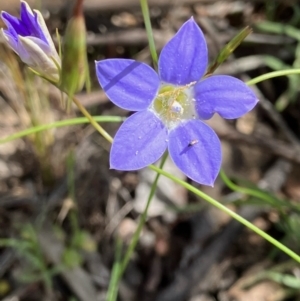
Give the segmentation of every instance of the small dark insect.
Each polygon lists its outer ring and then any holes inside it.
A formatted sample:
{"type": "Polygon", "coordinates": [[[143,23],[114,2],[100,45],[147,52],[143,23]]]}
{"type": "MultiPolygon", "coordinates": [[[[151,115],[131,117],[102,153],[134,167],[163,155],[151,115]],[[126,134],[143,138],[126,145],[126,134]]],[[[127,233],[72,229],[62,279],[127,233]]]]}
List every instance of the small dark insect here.
{"type": "Polygon", "coordinates": [[[190,147],[198,143],[200,141],[197,140],[193,140],[189,142],[188,147],[190,147]]]}

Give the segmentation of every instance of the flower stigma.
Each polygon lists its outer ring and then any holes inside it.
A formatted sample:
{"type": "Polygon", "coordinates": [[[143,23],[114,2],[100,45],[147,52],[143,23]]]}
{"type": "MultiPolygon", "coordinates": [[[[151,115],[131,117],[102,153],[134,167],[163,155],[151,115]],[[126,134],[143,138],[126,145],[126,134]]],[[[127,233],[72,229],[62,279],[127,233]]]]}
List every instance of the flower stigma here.
{"type": "Polygon", "coordinates": [[[181,122],[185,120],[194,119],[196,115],[195,106],[195,101],[194,97],[193,88],[194,82],[185,86],[162,85],[157,96],[150,107],[150,110],[154,111],[163,122],[169,130],[174,128],[181,122]]]}

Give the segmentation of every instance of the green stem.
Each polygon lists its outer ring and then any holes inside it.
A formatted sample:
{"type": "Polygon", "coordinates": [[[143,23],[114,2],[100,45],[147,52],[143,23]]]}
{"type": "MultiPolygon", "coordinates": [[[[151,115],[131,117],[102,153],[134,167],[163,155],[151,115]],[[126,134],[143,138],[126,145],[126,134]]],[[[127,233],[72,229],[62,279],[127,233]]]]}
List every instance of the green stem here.
{"type": "Polygon", "coordinates": [[[171,174],[166,172],[163,170],[151,164],[150,168],[155,171],[165,176],[184,187],[195,194],[203,199],[215,207],[221,210],[226,213],[234,219],[253,231],[282,251],[299,263],[300,263],[300,256],[272,237],[239,215],[217,201],[211,197],[200,191],[191,185],[177,178],[171,174]]]}
{"type": "Polygon", "coordinates": [[[296,205],[290,204],[286,204],[289,203],[277,198],[261,190],[256,189],[256,190],[250,188],[238,186],[229,179],[223,170],[220,171],[220,176],[223,181],[227,187],[234,191],[240,192],[240,193],[254,197],[262,200],[271,205],[273,205],[275,201],[278,205],[285,207],[288,207],[298,211],[300,210],[300,207],[296,205]]]}
{"type": "Polygon", "coordinates": [[[276,208],[276,209],[280,211],[284,208],[285,208],[296,211],[296,212],[300,212],[300,206],[297,204],[292,204],[294,203],[287,200],[286,200],[278,198],[271,194],[258,188],[254,189],[253,189],[246,187],[239,186],[232,182],[227,176],[223,170],[220,171],[220,176],[223,181],[227,187],[234,191],[239,192],[245,195],[254,197],[259,199],[263,201],[268,205],[276,208]]]}
{"type": "Polygon", "coordinates": [[[121,259],[122,243],[121,239],[118,236],[116,242],[115,259],[114,264],[113,266],[111,278],[108,289],[106,300],[109,301],[114,301],[117,299],[118,291],[118,287],[119,277],[121,265],[121,259]]]}
{"type": "Polygon", "coordinates": [[[85,108],[76,97],[73,96],[72,99],[75,104],[81,112],[89,121],[94,127],[107,141],[111,143],[113,142],[113,138],[99,125],[85,108]]]}
{"type": "Polygon", "coordinates": [[[300,69],[287,69],[289,70],[285,70],[275,71],[265,74],[262,75],[252,79],[246,82],[247,85],[254,85],[265,80],[271,79],[271,78],[283,76],[296,74],[300,74],[300,69]]]}
{"type": "MultiPolygon", "coordinates": [[[[157,185],[160,175],[158,172],[152,185],[150,193],[147,202],[146,206],[141,216],[137,229],[134,234],[134,235],[126,252],[124,256],[124,258],[122,262],[119,276],[119,280],[121,278],[125,270],[133,252],[138,242],[141,232],[146,221],[148,210],[152,199],[156,190],[157,185]]],[[[165,163],[168,156],[168,155],[167,151],[162,158],[159,169],[161,170],[163,167],[165,163]]]]}
{"type": "MultiPolygon", "coordinates": [[[[85,117],[80,117],[78,118],[68,119],[51,123],[37,126],[29,128],[6,137],[2,139],[0,139],[0,144],[1,144],[15,140],[29,135],[54,128],[58,128],[71,125],[76,125],[86,123],[90,123],[89,119],[85,117]]],[[[120,122],[124,121],[124,118],[117,116],[95,116],[91,117],[97,122],[120,122]]]]}
{"type": "Polygon", "coordinates": [[[140,3],[143,16],[146,30],[149,43],[149,47],[152,58],[155,68],[157,67],[158,58],[155,45],[150,17],[148,5],[147,0],[140,0],[140,3]]]}

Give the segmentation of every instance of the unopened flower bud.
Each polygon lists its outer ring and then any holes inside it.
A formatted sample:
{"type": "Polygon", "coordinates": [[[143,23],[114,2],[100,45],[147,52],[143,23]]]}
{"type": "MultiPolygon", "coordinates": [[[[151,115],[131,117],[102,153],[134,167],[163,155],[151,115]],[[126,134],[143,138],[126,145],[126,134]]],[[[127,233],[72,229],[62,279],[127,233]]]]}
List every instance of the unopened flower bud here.
{"type": "Polygon", "coordinates": [[[77,0],[73,13],[72,17],[69,21],[67,25],[66,32],[63,41],[63,56],[62,60],[61,83],[61,89],[70,95],[72,95],[81,90],[86,81],[87,77],[88,69],[87,65],[86,38],[86,31],[85,22],[83,14],[82,7],[83,0],[77,0]]]}
{"type": "Polygon", "coordinates": [[[1,12],[1,17],[8,29],[2,29],[2,32],[8,45],[16,52],[22,61],[34,70],[38,74],[54,82],[59,82],[60,64],[60,59],[41,13],[37,10],[32,11],[28,4],[24,1],[21,1],[20,17],[19,19],[5,12],[1,12]]]}

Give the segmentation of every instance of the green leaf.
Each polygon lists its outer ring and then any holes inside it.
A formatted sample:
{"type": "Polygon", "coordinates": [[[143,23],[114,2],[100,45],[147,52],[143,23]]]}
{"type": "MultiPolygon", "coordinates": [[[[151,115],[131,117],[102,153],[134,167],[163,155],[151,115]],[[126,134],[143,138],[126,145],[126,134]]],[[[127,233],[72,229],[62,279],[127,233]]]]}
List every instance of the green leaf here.
{"type": "Polygon", "coordinates": [[[220,52],[217,57],[209,66],[205,76],[209,76],[210,75],[228,58],[234,51],[244,40],[251,32],[252,34],[252,29],[248,26],[241,31],[228,43],[224,46],[224,47],[220,52]]]}

